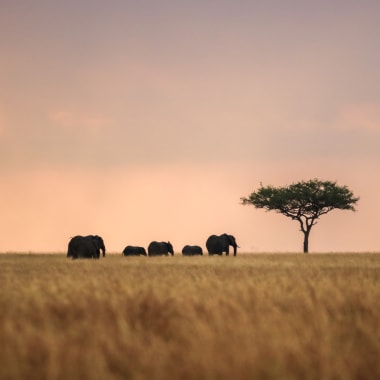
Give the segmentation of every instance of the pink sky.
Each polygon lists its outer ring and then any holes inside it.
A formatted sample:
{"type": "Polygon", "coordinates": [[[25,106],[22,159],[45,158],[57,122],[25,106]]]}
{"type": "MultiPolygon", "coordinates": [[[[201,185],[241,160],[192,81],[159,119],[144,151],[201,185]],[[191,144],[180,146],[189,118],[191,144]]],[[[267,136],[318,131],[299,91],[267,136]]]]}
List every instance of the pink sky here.
{"type": "Polygon", "coordinates": [[[204,246],[208,235],[226,232],[235,235],[242,252],[269,252],[302,251],[302,236],[296,223],[280,215],[240,205],[240,199],[259,187],[260,183],[280,186],[312,178],[337,181],[339,185],[347,185],[360,199],[356,213],[336,211],[322,217],[311,233],[310,251],[380,251],[380,237],[377,219],[380,209],[378,200],[380,156],[380,53],[378,46],[380,4],[376,1],[321,1],[309,4],[303,1],[178,1],[113,1],[2,2],[0,7],[0,167],[2,182],[0,189],[0,251],[64,252],[71,236],[78,234],[101,234],[110,252],[121,252],[126,244],[147,246],[151,240],[170,240],[178,253],[186,243],[204,246]]]}

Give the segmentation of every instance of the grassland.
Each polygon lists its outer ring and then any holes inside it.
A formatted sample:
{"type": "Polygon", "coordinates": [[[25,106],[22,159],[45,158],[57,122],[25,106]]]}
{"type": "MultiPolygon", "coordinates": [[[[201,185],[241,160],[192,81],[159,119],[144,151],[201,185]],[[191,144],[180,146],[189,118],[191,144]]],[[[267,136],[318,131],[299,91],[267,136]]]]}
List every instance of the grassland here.
{"type": "Polygon", "coordinates": [[[0,379],[78,380],[97,379],[311,379],[380,379],[380,254],[314,254],[240,255],[233,257],[193,257],[129,258],[113,255],[97,260],[68,260],[64,255],[2,254],[0,258],[0,379]]]}

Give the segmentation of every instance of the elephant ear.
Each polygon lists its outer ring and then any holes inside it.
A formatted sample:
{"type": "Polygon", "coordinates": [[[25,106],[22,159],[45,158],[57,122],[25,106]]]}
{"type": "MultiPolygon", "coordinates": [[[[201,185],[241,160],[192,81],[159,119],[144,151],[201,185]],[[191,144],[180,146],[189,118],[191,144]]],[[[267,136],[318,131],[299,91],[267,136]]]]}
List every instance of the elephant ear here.
{"type": "Polygon", "coordinates": [[[232,235],[227,235],[228,237],[229,243],[234,246],[236,245],[236,240],[234,236],[232,235]]]}

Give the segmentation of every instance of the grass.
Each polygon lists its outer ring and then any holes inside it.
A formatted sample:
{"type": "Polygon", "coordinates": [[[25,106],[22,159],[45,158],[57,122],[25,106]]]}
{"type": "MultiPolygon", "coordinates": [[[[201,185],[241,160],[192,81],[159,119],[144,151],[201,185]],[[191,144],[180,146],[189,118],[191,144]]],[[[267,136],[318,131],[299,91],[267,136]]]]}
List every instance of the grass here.
{"type": "Polygon", "coordinates": [[[380,379],[380,254],[285,254],[239,255],[235,257],[161,257],[153,258],[110,255],[99,260],[70,260],[63,255],[1,254],[0,259],[0,379],[95,379],[345,379],[380,379]]]}

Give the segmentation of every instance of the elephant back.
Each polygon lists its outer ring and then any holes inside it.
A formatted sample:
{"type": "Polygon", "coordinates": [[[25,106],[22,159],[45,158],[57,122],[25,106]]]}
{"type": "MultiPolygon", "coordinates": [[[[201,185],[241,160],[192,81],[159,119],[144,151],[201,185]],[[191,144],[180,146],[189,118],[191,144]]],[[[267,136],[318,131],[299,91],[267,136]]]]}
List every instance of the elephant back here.
{"type": "Polygon", "coordinates": [[[209,253],[214,254],[218,254],[222,253],[225,247],[223,246],[225,245],[223,241],[220,236],[212,235],[207,239],[206,243],[206,247],[209,253]]]}
{"type": "Polygon", "coordinates": [[[182,254],[184,255],[191,256],[192,254],[191,246],[187,245],[185,245],[182,250],[182,254]]]}
{"type": "Polygon", "coordinates": [[[144,247],[136,246],[131,246],[129,245],[128,247],[127,245],[123,251],[123,255],[128,256],[137,256],[142,255],[146,256],[146,251],[144,247]]]}
{"type": "Polygon", "coordinates": [[[207,239],[206,243],[206,247],[210,255],[216,254],[221,255],[226,251],[226,255],[229,255],[229,246],[232,246],[234,250],[234,256],[236,256],[237,251],[237,247],[238,247],[234,236],[225,233],[219,236],[213,235],[212,235],[207,239]]]}
{"type": "Polygon", "coordinates": [[[67,257],[72,257],[73,259],[82,258],[99,258],[99,250],[97,245],[91,237],[78,235],[78,236],[73,237],[70,241],[68,245],[68,250],[67,257]]]}
{"type": "Polygon", "coordinates": [[[196,245],[185,245],[182,250],[182,254],[186,256],[201,255],[203,255],[203,251],[201,247],[196,245]]]}
{"type": "Polygon", "coordinates": [[[67,257],[73,257],[75,253],[75,251],[83,237],[78,235],[71,238],[68,244],[67,257]]]}
{"type": "Polygon", "coordinates": [[[151,256],[164,255],[168,255],[169,253],[174,254],[173,249],[173,248],[170,242],[161,242],[153,241],[149,244],[148,249],[148,255],[151,256]]]}

